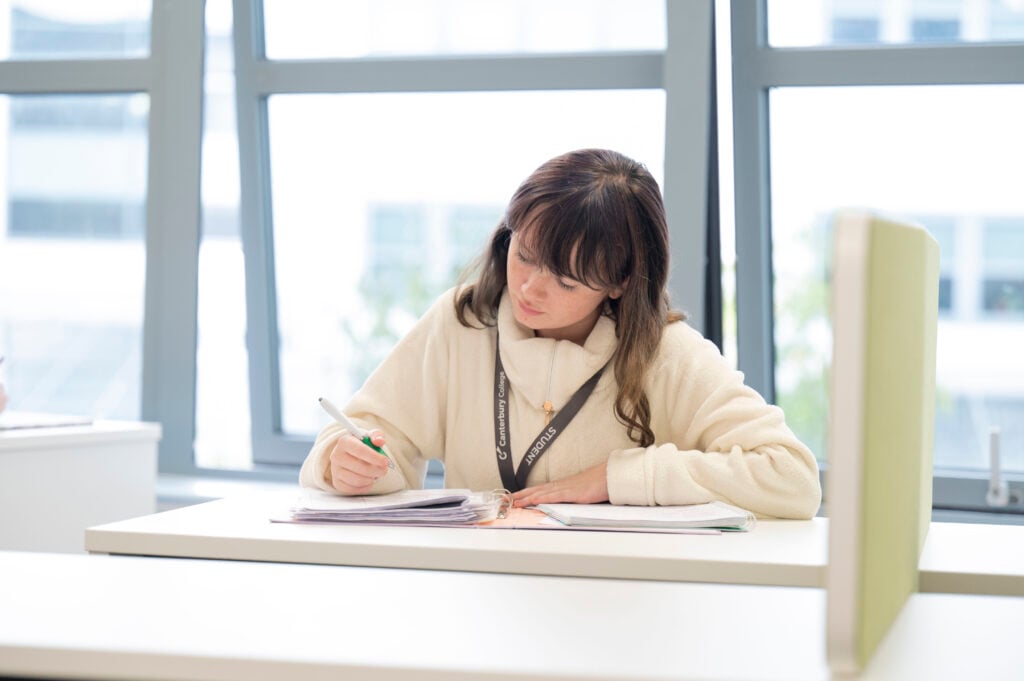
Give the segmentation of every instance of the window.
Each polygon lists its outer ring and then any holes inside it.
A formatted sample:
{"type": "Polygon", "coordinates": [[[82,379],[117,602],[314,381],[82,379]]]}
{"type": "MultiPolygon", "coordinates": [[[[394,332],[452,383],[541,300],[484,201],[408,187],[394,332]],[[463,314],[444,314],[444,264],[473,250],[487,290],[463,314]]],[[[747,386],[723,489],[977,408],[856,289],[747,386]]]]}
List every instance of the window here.
{"type": "Polygon", "coordinates": [[[348,385],[358,387],[407,331],[411,322],[415,321],[440,294],[456,282],[463,269],[478,253],[503,213],[503,207],[495,205],[491,209],[442,204],[386,204],[370,206],[367,224],[367,250],[365,263],[357,286],[362,314],[341,321],[341,330],[352,348],[348,363],[348,385]]]}
{"type": "Polygon", "coordinates": [[[1020,318],[1024,324],[1024,215],[1016,218],[989,219],[983,226],[983,279],[982,308],[989,317],[1007,319],[1020,318]]]}
{"type": "Polygon", "coordinates": [[[148,97],[140,95],[33,95],[9,97],[4,106],[9,119],[7,148],[9,154],[8,235],[36,238],[76,236],[105,239],[140,239],[144,231],[144,187],[148,106],[148,97]]]}
{"type": "MultiPolygon", "coordinates": [[[[519,182],[545,159],[581,146],[612,146],[643,160],[664,183],[666,203],[676,215],[677,284],[702,271],[704,232],[692,228],[705,222],[708,129],[706,115],[710,108],[710,6],[698,3],[630,2],[467,2],[459,1],[289,4],[268,0],[234,14],[238,97],[241,206],[248,297],[251,419],[254,466],[300,463],[325,419],[314,398],[323,393],[344,404],[375,364],[484,245],[519,182]],[[676,50],[665,49],[672,34],[676,50]]],[[[704,299],[700,277],[678,300],[704,299]]]]}
{"type": "MultiPolygon", "coordinates": [[[[971,224],[980,223],[996,201],[1022,217],[1018,220],[986,225],[984,232],[985,275],[969,262],[960,268],[984,293],[986,312],[991,304],[1013,306],[1014,286],[1007,283],[1010,272],[1024,273],[1024,203],[1004,176],[1024,149],[1024,136],[1016,132],[1015,114],[1024,104],[1024,88],[1007,86],[951,86],[927,88],[778,88],[771,91],[772,207],[775,307],[776,397],[795,427],[820,454],[825,451],[823,424],[827,420],[828,308],[826,261],[815,254],[829,251],[827,231],[835,207],[862,206],[908,217],[941,207],[958,219],[925,216],[921,222],[947,244],[941,260],[946,273],[956,267],[956,258],[968,259],[978,248],[947,249],[961,228],[964,241],[972,238],[971,224]],[[943,129],[961,131],[939,150],[932,145],[943,129]],[[818,407],[805,415],[809,403],[818,407]],[[985,120],[984,126],[969,123],[985,120]]],[[[1015,351],[1000,353],[991,343],[992,328],[981,322],[976,310],[960,308],[943,317],[938,340],[937,388],[943,404],[961,404],[968,408],[973,400],[1002,392],[1005,405],[1018,404],[1013,420],[1024,419],[1024,362],[1015,351]],[[1006,395],[1001,389],[1001,371],[1020,377],[1021,388],[1006,395]],[[975,348],[989,348],[981,357],[975,348]]],[[[941,407],[938,416],[963,425],[960,431],[945,427],[946,437],[935,442],[935,460],[963,468],[985,466],[977,455],[992,423],[960,417],[941,407]]],[[[1008,452],[1024,445],[1003,437],[1008,452]]]]}
{"type": "Polygon", "coordinates": [[[191,453],[194,411],[196,237],[198,232],[199,99],[188,84],[201,83],[201,3],[166,0],[126,0],[115,3],[55,3],[48,0],[13,0],[0,7],[0,19],[8,37],[0,46],[5,75],[0,86],[0,185],[4,203],[0,219],[0,345],[13,409],[71,412],[106,418],[137,418],[162,422],[161,470],[184,469],[171,453],[191,453]]]}
{"type": "Polygon", "coordinates": [[[514,188],[539,162],[573,147],[612,146],[643,160],[661,180],[672,221],[674,299],[702,325],[709,129],[712,19],[708,4],[610,0],[500,0],[383,0],[373,3],[134,0],[86,5],[38,0],[12,0],[0,9],[11,39],[0,44],[5,76],[0,86],[0,161],[17,172],[0,173],[5,205],[0,215],[0,348],[14,408],[42,408],[162,422],[161,472],[291,478],[324,417],[314,406],[321,391],[343,402],[378,358],[484,246],[514,188]],[[385,321],[383,334],[364,344],[366,308],[385,321]],[[355,265],[333,271],[309,266],[343,254],[355,265]],[[41,262],[58,265],[77,278],[47,280],[41,262]]]}
{"type": "Polygon", "coordinates": [[[546,0],[374,0],[370,2],[337,2],[333,0],[308,0],[299,7],[287,0],[264,0],[267,56],[272,59],[310,59],[424,55],[544,53],[644,50],[662,50],[665,46],[665,4],[663,0],[561,0],[555,4],[546,0]]]}
{"type": "Polygon", "coordinates": [[[128,0],[115,3],[98,4],[56,3],[45,0],[10,0],[3,10],[9,14],[10,37],[8,59],[62,59],[76,57],[96,58],[127,57],[140,57],[148,54],[150,33],[149,26],[150,3],[146,0],[128,0]]]}
{"type": "MultiPolygon", "coordinates": [[[[758,275],[738,278],[739,365],[750,381],[784,407],[793,428],[824,460],[831,336],[828,313],[830,226],[835,210],[859,206],[921,223],[940,242],[940,263],[934,503],[938,507],[984,508],[989,428],[1001,427],[1004,472],[1024,474],[1024,441],[1016,425],[1024,420],[1024,364],[1017,349],[1023,342],[1024,202],[1018,187],[1017,161],[1024,152],[1024,138],[1017,120],[1024,107],[1024,71],[1001,68],[1007,58],[1024,59],[1024,45],[927,47],[929,59],[916,58],[914,48],[881,52],[833,47],[786,53],[764,49],[753,29],[758,11],[769,13],[768,40],[774,44],[826,45],[830,13],[823,5],[813,27],[786,2],[775,0],[761,8],[733,6],[734,35],[750,40],[734,52],[738,86],[735,91],[738,259],[750,263],[765,257],[771,265],[758,275]],[[805,26],[800,36],[770,30],[773,26],[805,26]],[[985,72],[982,78],[963,79],[966,69],[985,72]]],[[[957,24],[961,40],[986,41],[990,3],[908,3],[881,14],[883,42],[948,40],[957,24]]],[[[850,3],[835,2],[832,17],[846,11],[850,3]]]]}
{"type": "MultiPolygon", "coordinates": [[[[33,110],[48,120],[74,119],[68,114],[80,105],[119,108],[114,101],[144,112],[102,133],[69,122],[59,127],[25,127],[12,120],[0,142],[5,179],[0,188],[6,208],[6,233],[0,229],[0,345],[4,354],[12,409],[77,413],[100,417],[133,419],[140,415],[141,357],[145,252],[142,237],[146,154],[145,95],[31,96],[33,110]]],[[[15,108],[26,97],[0,97],[0,117],[15,108]]]]}
{"type": "Polygon", "coordinates": [[[656,177],[662,177],[665,116],[664,94],[656,90],[555,91],[278,95],[268,101],[278,333],[283,432],[309,436],[321,428],[323,415],[314,397],[325,393],[342,404],[442,291],[453,285],[469,251],[483,246],[515,188],[540,162],[570,149],[591,146],[613,147],[646,162],[656,177]],[[464,208],[473,204],[492,207],[475,213],[464,208]]]}

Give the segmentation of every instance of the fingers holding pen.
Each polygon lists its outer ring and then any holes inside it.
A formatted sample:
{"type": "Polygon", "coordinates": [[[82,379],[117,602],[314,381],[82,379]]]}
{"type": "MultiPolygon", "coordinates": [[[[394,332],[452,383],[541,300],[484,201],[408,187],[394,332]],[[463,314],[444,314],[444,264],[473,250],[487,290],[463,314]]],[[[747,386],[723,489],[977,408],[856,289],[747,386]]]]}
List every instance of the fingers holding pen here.
{"type": "Polygon", "coordinates": [[[362,440],[363,444],[366,444],[378,454],[382,457],[387,468],[392,470],[396,469],[394,460],[389,454],[384,451],[383,447],[386,442],[385,437],[381,431],[376,429],[371,431],[366,431],[362,440]]]}
{"type": "MultiPolygon", "coordinates": [[[[389,459],[371,448],[362,441],[351,434],[346,434],[338,439],[329,456],[330,462],[331,482],[334,488],[344,494],[363,494],[369,492],[377,480],[387,474],[389,467],[389,459]]],[[[369,434],[372,442],[378,446],[383,446],[385,439],[382,433],[375,431],[369,434]]]]}
{"type": "Polygon", "coordinates": [[[378,447],[383,447],[386,442],[385,437],[382,431],[376,429],[367,431],[367,435],[370,437],[373,444],[378,447]]]}
{"type": "Polygon", "coordinates": [[[379,430],[365,431],[354,423],[328,399],[321,396],[318,400],[323,410],[345,429],[344,434],[338,438],[329,456],[329,463],[325,476],[330,472],[330,485],[343,494],[364,494],[370,492],[376,480],[387,474],[388,470],[396,468],[394,462],[382,448],[385,443],[385,438],[379,430]]]}

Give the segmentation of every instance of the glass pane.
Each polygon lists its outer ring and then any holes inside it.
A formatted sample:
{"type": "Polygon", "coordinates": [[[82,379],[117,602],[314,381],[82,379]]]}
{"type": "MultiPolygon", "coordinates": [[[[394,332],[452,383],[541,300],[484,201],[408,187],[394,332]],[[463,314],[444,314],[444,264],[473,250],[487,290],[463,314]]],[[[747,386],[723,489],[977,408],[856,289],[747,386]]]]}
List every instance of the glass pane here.
{"type": "Polygon", "coordinates": [[[935,467],[986,469],[989,427],[1000,426],[1003,434],[1003,458],[1009,468],[1024,472],[1024,322],[1021,297],[1024,292],[1024,194],[1021,190],[1019,160],[1024,152],[1024,131],[1019,124],[1024,111],[1024,86],[1002,86],[776,89],[770,94],[772,218],[774,261],[778,401],[796,430],[823,456],[824,452],[830,337],[828,314],[828,261],[831,221],[836,208],[863,207],[919,222],[934,233],[942,249],[938,340],[935,467]]]}
{"type": "Polygon", "coordinates": [[[0,39],[0,58],[27,60],[49,59],[145,57],[149,54],[151,0],[105,0],[101,2],[62,2],[58,0],[0,0],[0,20],[5,28],[0,39]]]}
{"type": "Polygon", "coordinates": [[[314,433],[325,420],[315,400],[321,394],[343,404],[430,303],[451,284],[466,261],[481,250],[518,184],[544,160],[574,148],[598,146],[616,149],[646,163],[660,181],[663,171],[664,92],[646,91],[471,93],[352,95],[279,95],[269,100],[275,256],[280,350],[282,421],[286,432],[314,433]]]}
{"type": "Polygon", "coordinates": [[[514,53],[552,53],[639,50],[659,50],[665,47],[665,0],[449,0],[308,0],[300,5],[288,0],[263,0],[267,56],[272,59],[354,58],[373,56],[514,53]]]}
{"type": "Polygon", "coordinates": [[[939,312],[943,314],[951,311],[953,307],[953,281],[957,252],[957,220],[949,215],[924,214],[926,215],[911,215],[905,216],[912,221],[925,225],[938,243],[940,251],[939,312]]]}
{"type": "Polygon", "coordinates": [[[771,45],[777,47],[791,47],[893,43],[927,44],[965,42],[1000,42],[1024,40],[1024,4],[1016,0],[906,0],[899,2],[884,0],[768,0],[768,38],[771,45]]]}
{"type": "Polygon", "coordinates": [[[722,132],[733,130],[732,75],[732,50],[731,7],[729,0],[716,0],[714,11],[716,82],[717,145],[718,217],[720,242],[722,347],[722,354],[734,369],[738,368],[738,328],[736,297],[737,274],[736,265],[735,183],[733,136],[722,132]]]}
{"type": "Polygon", "coordinates": [[[250,428],[248,357],[245,339],[246,313],[244,266],[239,217],[239,172],[232,42],[232,0],[207,0],[205,16],[206,28],[202,155],[202,232],[199,253],[195,464],[201,468],[250,468],[252,462],[250,428]]]}
{"type": "Polygon", "coordinates": [[[0,96],[0,161],[3,174],[0,183],[5,210],[0,214],[0,344],[10,409],[81,414],[108,418],[137,419],[140,412],[141,336],[143,313],[145,256],[144,234],[148,96],[138,94],[110,96],[0,96]]]}
{"type": "Polygon", "coordinates": [[[1014,218],[994,218],[986,221],[983,227],[982,239],[984,288],[982,308],[988,317],[995,318],[1024,317],[1024,217],[1014,218]]]}

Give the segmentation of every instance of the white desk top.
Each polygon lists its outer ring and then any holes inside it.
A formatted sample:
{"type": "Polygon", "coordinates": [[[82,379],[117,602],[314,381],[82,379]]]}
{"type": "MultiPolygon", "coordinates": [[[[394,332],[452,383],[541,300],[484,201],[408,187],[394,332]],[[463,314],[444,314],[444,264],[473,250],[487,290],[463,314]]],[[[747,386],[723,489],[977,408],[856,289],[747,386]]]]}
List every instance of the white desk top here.
{"type": "Polygon", "coordinates": [[[224,499],[88,529],[84,545],[89,552],[264,561],[552,575],[790,586],[823,586],[827,551],[827,521],[819,518],[812,521],[760,521],[752,532],[705,535],[459,528],[426,528],[269,523],[270,516],[284,517],[299,493],[295,491],[257,494],[224,499]]]}
{"type": "Polygon", "coordinates": [[[920,562],[920,591],[926,592],[990,594],[1024,596],[1024,526],[953,523],[931,523],[928,536],[920,562]]]}
{"type": "MultiPolygon", "coordinates": [[[[486,572],[786,586],[825,587],[828,519],[816,518],[810,521],[760,521],[752,532],[710,536],[620,533],[443,528],[376,527],[269,523],[270,516],[283,513],[298,495],[297,490],[239,496],[87,529],[85,543],[88,552],[104,553],[486,572]]],[[[1024,526],[932,523],[922,558],[920,588],[923,592],[974,593],[1024,596],[1024,526]]]]}
{"type": "Polygon", "coordinates": [[[6,429],[0,429],[0,453],[30,449],[47,448],[71,445],[79,446],[103,443],[140,441],[157,442],[163,433],[160,423],[98,420],[87,424],[39,427],[22,427],[6,429]]]}
{"type": "MultiPolygon", "coordinates": [[[[35,675],[64,678],[205,679],[252,681],[283,678],[448,681],[453,679],[610,680],[722,679],[825,681],[824,591],[817,589],[700,584],[286,564],[0,552],[0,573],[9,587],[0,591],[0,675],[35,675]]],[[[1017,679],[1024,666],[1024,647],[1016,644],[1024,624],[1024,605],[1019,598],[918,594],[909,601],[861,679],[959,681],[966,678],[1017,679]]]]}

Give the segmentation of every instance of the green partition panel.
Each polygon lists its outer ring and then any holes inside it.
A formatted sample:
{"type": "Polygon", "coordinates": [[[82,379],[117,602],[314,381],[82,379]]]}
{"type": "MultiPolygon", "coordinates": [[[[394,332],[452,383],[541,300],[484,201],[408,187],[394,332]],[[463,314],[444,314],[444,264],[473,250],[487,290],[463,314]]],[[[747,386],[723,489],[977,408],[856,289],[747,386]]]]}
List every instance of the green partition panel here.
{"type": "Polygon", "coordinates": [[[833,289],[833,349],[829,446],[829,480],[827,506],[830,518],[827,634],[829,663],[836,673],[853,673],[863,668],[909,597],[918,588],[918,564],[930,521],[935,379],[935,352],[938,300],[939,258],[937,242],[921,227],[897,223],[866,214],[844,213],[836,220],[834,234],[833,289]]]}

